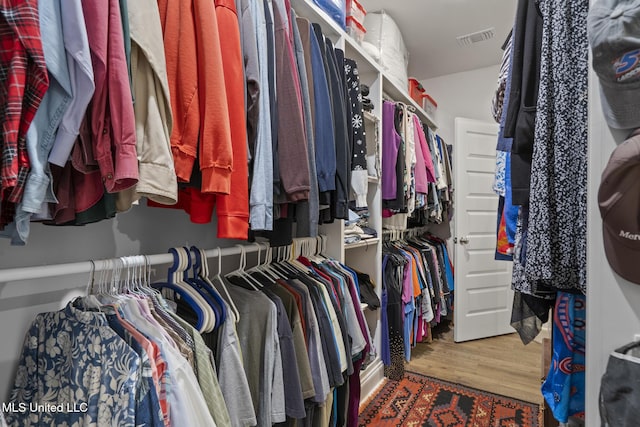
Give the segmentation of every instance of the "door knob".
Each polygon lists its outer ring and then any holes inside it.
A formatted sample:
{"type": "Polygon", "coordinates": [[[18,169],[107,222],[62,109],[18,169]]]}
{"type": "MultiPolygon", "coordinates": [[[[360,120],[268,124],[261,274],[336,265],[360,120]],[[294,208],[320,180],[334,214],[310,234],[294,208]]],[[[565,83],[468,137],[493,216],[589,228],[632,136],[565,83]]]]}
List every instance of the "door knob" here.
{"type": "Polygon", "coordinates": [[[463,237],[462,236],[459,240],[460,243],[464,245],[468,244],[469,242],[469,237],[467,236],[463,237]]]}

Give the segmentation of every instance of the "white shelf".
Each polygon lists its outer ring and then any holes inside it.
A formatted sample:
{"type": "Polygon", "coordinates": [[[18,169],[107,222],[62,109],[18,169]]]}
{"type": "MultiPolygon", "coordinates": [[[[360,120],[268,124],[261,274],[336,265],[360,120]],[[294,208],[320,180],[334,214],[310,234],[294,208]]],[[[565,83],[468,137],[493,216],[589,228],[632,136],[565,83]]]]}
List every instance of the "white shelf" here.
{"type": "MultiPolygon", "coordinates": [[[[339,24],[332,19],[329,15],[311,0],[292,0],[292,5],[298,16],[307,18],[312,24],[315,23],[321,26],[324,35],[332,39],[345,38],[345,39],[349,37],[339,24]]],[[[334,44],[338,40],[333,40],[334,44]]]]}
{"type": "Polygon", "coordinates": [[[402,102],[414,108],[417,115],[422,120],[432,129],[437,129],[437,125],[434,119],[414,100],[410,97],[406,88],[404,89],[398,87],[394,81],[390,80],[387,76],[383,74],[383,90],[392,100],[402,102]]]}
{"type": "Polygon", "coordinates": [[[373,247],[379,243],[380,242],[380,238],[378,238],[380,237],[362,240],[355,243],[349,244],[345,244],[345,250],[346,250],[363,247],[373,247]]]}
{"type": "MultiPolygon", "coordinates": [[[[322,28],[325,35],[330,37],[343,39],[345,43],[345,56],[354,59],[358,63],[358,67],[361,74],[370,73],[377,73],[383,76],[383,91],[392,99],[396,101],[402,102],[414,108],[417,115],[422,120],[432,129],[437,129],[437,125],[433,117],[426,112],[418,103],[409,96],[408,91],[406,87],[401,88],[386,75],[378,63],[349,35],[325,12],[311,0],[293,0],[293,5],[299,16],[304,16],[313,23],[318,23],[322,28]]],[[[408,85],[407,81],[404,86],[408,85]]]]}
{"type": "Polygon", "coordinates": [[[349,35],[345,33],[345,56],[356,61],[358,65],[358,70],[361,77],[366,73],[376,74],[383,73],[379,65],[364,49],[360,44],[349,35]]]}

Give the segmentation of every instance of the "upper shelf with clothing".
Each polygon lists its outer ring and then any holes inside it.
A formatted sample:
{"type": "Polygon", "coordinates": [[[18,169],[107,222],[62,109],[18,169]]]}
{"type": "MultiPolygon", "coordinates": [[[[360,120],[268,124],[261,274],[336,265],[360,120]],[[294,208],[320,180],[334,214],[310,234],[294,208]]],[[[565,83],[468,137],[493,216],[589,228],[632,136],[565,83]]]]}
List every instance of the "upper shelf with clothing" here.
{"type": "Polygon", "coordinates": [[[416,102],[410,97],[406,88],[399,87],[385,72],[375,60],[350,36],[330,17],[319,7],[311,0],[292,0],[292,5],[298,12],[302,16],[304,16],[321,26],[325,36],[332,38],[339,47],[344,43],[345,55],[357,61],[359,69],[363,72],[380,73],[383,77],[382,81],[383,91],[396,101],[410,105],[415,108],[415,112],[419,117],[423,121],[431,128],[435,130],[438,126],[434,118],[429,114],[416,102]]]}

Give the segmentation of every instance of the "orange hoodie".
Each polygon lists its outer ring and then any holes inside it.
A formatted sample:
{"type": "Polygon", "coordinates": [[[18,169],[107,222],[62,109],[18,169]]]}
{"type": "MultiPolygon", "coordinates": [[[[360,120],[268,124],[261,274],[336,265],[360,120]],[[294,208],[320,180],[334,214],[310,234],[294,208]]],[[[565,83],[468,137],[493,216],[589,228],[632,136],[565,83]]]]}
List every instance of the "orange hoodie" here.
{"type": "Polygon", "coordinates": [[[218,25],[213,2],[209,0],[158,0],[163,31],[168,80],[174,124],[171,136],[171,144],[177,178],[182,182],[189,182],[194,162],[197,154],[202,172],[202,192],[207,193],[229,194],[231,190],[231,175],[233,168],[233,157],[230,126],[218,25]]]}
{"type": "Polygon", "coordinates": [[[224,48],[222,55],[225,83],[227,91],[227,102],[230,124],[234,161],[234,167],[231,176],[231,194],[227,196],[217,196],[218,238],[247,239],[249,226],[249,205],[246,110],[244,99],[245,78],[238,17],[234,0],[215,0],[215,7],[220,35],[220,43],[224,48]]]}

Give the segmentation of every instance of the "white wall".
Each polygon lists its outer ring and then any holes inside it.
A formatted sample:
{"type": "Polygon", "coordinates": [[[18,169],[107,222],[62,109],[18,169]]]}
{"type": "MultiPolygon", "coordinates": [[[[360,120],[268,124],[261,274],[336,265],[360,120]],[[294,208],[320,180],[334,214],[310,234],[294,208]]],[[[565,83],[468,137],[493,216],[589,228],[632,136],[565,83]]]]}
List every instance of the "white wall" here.
{"type": "MultiPolygon", "coordinates": [[[[141,254],[166,253],[171,246],[195,245],[206,249],[229,246],[241,242],[233,240],[216,240],[216,224],[192,225],[184,212],[171,209],[149,208],[145,206],[136,206],[129,212],[118,215],[115,220],[109,220],[81,227],[57,227],[33,224],[30,240],[25,247],[11,247],[7,239],[0,239],[0,269],[6,268],[63,263],[141,254]]],[[[21,351],[24,335],[37,313],[61,309],[73,296],[85,293],[88,278],[87,274],[48,279],[0,283],[0,402],[5,402],[12,386],[16,363],[21,351]]],[[[232,270],[238,261],[225,258],[225,271],[232,270]]],[[[166,276],[166,266],[159,266],[156,271],[158,277],[166,276]]],[[[210,262],[210,267],[214,272],[217,266],[210,262]]],[[[256,255],[248,255],[250,264],[256,255]]]]}
{"type": "Polygon", "coordinates": [[[598,396],[601,377],[605,370],[609,353],[613,350],[633,340],[635,334],[640,333],[640,286],[630,283],[614,274],[605,257],[602,234],[602,223],[597,202],[597,193],[600,182],[600,177],[616,144],[624,140],[627,132],[613,131],[607,126],[601,110],[599,89],[596,75],[591,71],[590,78],[590,92],[589,169],[588,260],[587,331],[587,399],[586,404],[587,414],[587,426],[594,427],[599,426],[598,396]]]}
{"type": "Polygon", "coordinates": [[[465,72],[447,75],[425,80],[421,82],[427,93],[437,102],[438,106],[435,119],[438,124],[438,133],[449,144],[454,144],[454,117],[460,117],[486,121],[495,122],[491,114],[491,101],[495,92],[500,65],[496,65],[465,72]]]}

